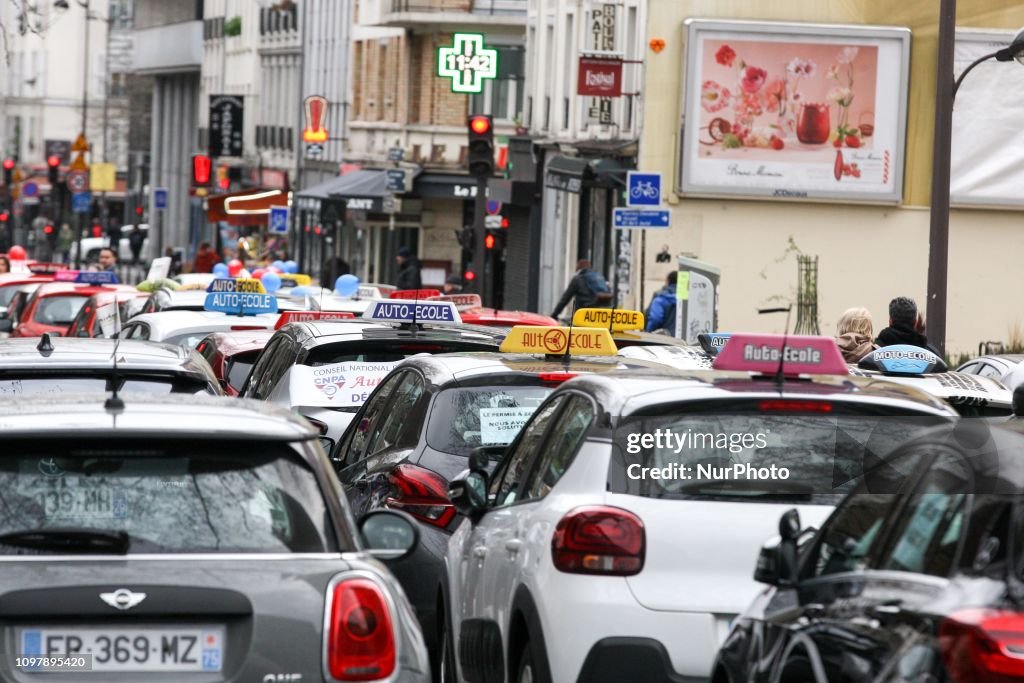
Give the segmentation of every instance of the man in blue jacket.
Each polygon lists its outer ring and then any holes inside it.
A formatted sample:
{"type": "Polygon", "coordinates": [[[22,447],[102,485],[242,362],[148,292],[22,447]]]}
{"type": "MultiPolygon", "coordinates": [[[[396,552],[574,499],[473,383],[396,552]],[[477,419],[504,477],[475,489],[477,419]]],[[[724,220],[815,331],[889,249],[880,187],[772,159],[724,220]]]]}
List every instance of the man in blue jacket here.
{"type": "Polygon", "coordinates": [[[667,276],[665,286],[655,293],[651,303],[646,312],[646,332],[653,332],[664,329],[669,335],[674,335],[676,320],[676,301],[677,271],[672,271],[667,276]]]}

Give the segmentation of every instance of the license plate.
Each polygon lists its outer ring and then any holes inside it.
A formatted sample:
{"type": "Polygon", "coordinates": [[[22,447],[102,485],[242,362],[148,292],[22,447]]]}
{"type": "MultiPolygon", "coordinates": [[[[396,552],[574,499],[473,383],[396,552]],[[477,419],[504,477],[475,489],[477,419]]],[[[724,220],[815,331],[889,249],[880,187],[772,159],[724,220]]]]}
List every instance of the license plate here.
{"type": "Polygon", "coordinates": [[[223,660],[224,626],[207,627],[155,628],[66,628],[54,627],[21,629],[19,639],[21,650],[18,654],[24,657],[44,657],[91,654],[91,672],[221,672],[223,660]]]}
{"type": "Polygon", "coordinates": [[[78,518],[126,518],[127,505],[124,491],[101,486],[88,488],[56,487],[42,487],[23,492],[33,499],[47,519],[78,518]]]}

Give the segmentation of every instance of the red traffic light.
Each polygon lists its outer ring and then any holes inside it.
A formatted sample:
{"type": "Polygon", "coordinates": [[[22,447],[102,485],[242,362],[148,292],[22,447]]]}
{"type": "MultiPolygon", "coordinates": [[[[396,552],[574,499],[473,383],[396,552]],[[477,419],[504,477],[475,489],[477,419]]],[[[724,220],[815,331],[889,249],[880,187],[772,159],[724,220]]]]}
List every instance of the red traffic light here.
{"type": "Polygon", "coordinates": [[[506,217],[502,217],[501,224],[501,229],[505,229],[509,228],[509,219],[506,217]]]}
{"type": "Polygon", "coordinates": [[[496,240],[493,234],[488,233],[485,237],[485,248],[489,250],[495,248],[496,240]]]}
{"type": "Polygon", "coordinates": [[[491,116],[478,115],[470,116],[469,123],[470,132],[478,136],[484,136],[491,132],[492,124],[491,116]]]}
{"type": "Polygon", "coordinates": [[[140,216],[142,215],[144,210],[142,206],[137,206],[136,205],[135,210],[136,215],[140,216]]]}
{"type": "Polygon", "coordinates": [[[52,155],[47,158],[47,165],[51,168],[58,168],[60,164],[60,156],[52,155]]]}
{"type": "Polygon", "coordinates": [[[3,160],[3,169],[9,171],[14,169],[15,163],[13,159],[7,159],[3,160]]]}
{"type": "Polygon", "coordinates": [[[48,235],[52,234],[54,231],[54,226],[49,224],[48,224],[43,227],[43,232],[48,235]]]}
{"type": "Polygon", "coordinates": [[[9,218],[9,213],[6,211],[2,211],[4,212],[0,212],[0,222],[8,222],[9,218]]]}
{"type": "Polygon", "coordinates": [[[92,225],[92,237],[98,238],[102,237],[103,233],[103,228],[99,225],[92,225]]]}
{"type": "Polygon", "coordinates": [[[193,155],[192,160],[192,185],[200,187],[209,186],[211,178],[212,162],[210,157],[206,155],[193,155]]]}
{"type": "Polygon", "coordinates": [[[475,273],[472,271],[466,271],[464,275],[464,280],[469,281],[471,281],[475,280],[475,273]]]}

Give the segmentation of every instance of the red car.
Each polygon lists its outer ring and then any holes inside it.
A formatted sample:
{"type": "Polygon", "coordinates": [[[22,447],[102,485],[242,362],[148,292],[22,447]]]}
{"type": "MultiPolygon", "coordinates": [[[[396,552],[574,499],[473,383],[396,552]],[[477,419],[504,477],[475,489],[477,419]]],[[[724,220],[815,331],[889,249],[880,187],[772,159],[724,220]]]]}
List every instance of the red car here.
{"type": "Polygon", "coordinates": [[[257,357],[274,334],[275,330],[253,330],[247,331],[214,333],[206,337],[196,346],[196,350],[206,359],[225,392],[230,396],[238,396],[241,388],[248,376],[257,357]]]}
{"type": "Polygon", "coordinates": [[[120,309],[121,323],[128,319],[127,303],[132,299],[149,297],[149,293],[136,291],[128,292],[105,292],[93,295],[84,304],[67,330],[65,336],[74,337],[105,337],[98,321],[97,313],[100,308],[116,301],[120,309]]]}
{"type": "Polygon", "coordinates": [[[36,337],[46,333],[64,335],[88,298],[94,295],[109,292],[136,292],[136,288],[126,285],[97,285],[69,282],[49,282],[38,287],[28,301],[16,327],[10,336],[15,337],[36,337]]]}

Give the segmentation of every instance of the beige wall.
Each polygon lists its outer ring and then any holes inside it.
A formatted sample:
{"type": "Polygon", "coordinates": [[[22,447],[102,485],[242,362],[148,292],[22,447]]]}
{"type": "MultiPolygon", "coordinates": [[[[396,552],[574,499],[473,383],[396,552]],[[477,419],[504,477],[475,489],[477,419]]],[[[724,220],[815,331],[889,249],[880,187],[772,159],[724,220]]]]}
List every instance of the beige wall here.
{"type": "MultiPolygon", "coordinates": [[[[899,294],[913,296],[924,309],[927,274],[929,214],[936,65],[938,0],[905,0],[895,3],[878,0],[831,0],[825,4],[794,0],[729,0],[649,0],[648,38],[664,38],[667,47],[658,55],[649,50],[645,58],[644,117],[638,168],[663,172],[667,188],[676,187],[677,132],[680,113],[683,40],[682,22],[688,17],[731,18],[906,26],[912,29],[911,72],[903,207],[887,207],[666,197],[674,216],[670,233],[648,232],[643,288],[645,306],[669,268],[653,259],[664,243],[672,253],[690,252],[721,267],[720,329],[782,331],[781,316],[757,317],[755,309],[779,296],[796,300],[796,261],[792,254],[779,264],[791,236],[802,252],[819,256],[819,316],[822,333],[832,333],[837,316],[848,306],[865,305],[875,314],[876,330],[885,324],[887,300],[899,294]]],[[[1024,216],[1019,212],[958,210],[951,217],[947,347],[951,352],[976,350],[979,340],[1006,340],[1010,326],[1024,321],[1024,297],[1018,296],[1024,252],[1024,216]]],[[[1024,24],[1024,6],[1011,0],[958,0],[958,26],[1014,30],[1024,24]]]]}

